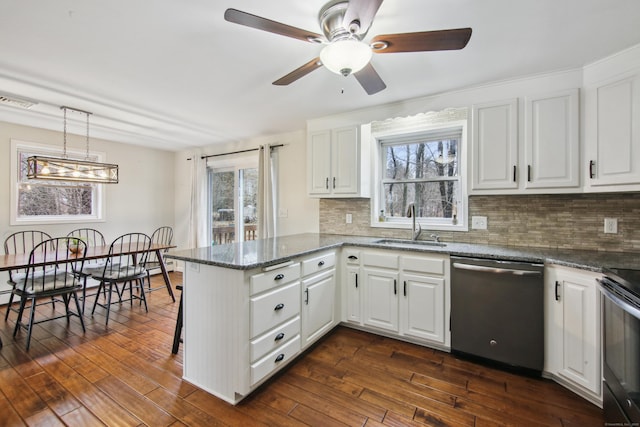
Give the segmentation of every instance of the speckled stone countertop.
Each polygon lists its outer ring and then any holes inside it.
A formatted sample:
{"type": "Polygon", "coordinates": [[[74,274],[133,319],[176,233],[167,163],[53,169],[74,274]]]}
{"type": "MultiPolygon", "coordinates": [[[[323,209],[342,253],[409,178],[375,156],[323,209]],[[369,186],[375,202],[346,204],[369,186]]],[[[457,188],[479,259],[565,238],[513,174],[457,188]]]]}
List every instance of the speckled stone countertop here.
{"type": "Polygon", "coordinates": [[[379,243],[384,238],[357,236],[307,233],[266,239],[169,252],[164,257],[185,261],[243,270],[265,267],[282,263],[294,258],[333,248],[348,246],[402,250],[417,252],[449,254],[449,255],[552,264],[560,265],[598,272],[605,268],[625,268],[640,269],[640,253],[633,253],[565,250],[546,248],[514,247],[446,242],[444,246],[433,246],[399,242],[379,243]]]}

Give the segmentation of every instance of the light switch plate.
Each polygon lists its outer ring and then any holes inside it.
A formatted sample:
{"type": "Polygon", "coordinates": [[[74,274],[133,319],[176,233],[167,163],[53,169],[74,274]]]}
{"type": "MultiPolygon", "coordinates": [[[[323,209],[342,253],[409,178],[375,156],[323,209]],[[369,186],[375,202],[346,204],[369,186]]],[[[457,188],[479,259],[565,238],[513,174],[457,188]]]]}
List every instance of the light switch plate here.
{"type": "Polygon", "coordinates": [[[485,216],[472,216],[472,229],[486,230],[487,228],[487,217],[485,216]]]}
{"type": "Polygon", "coordinates": [[[346,222],[347,224],[351,224],[352,222],[352,215],[351,213],[347,213],[346,216],[346,222]]]}

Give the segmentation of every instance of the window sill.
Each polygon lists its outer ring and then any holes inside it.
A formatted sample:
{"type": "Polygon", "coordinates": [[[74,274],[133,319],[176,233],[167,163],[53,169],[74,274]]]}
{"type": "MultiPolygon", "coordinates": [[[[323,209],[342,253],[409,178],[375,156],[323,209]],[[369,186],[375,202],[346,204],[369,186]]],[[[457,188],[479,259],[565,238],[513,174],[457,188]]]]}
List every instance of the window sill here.
{"type": "MultiPolygon", "coordinates": [[[[464,232],[468,231],[468,226],[465,222],[454,225],[450,223],[445,223],[444,221],[440,223],[435,222],[425,223],[422,221],[417,221],[423,230],[438,231],[445,231],[464,232]]],[[[377,220],[377,217],[375,221],[371,221],[370,226],[374,228],[401,229],[410,230],[412,226],[412,221],[403,221],[399,220],[387,221],[382,222],[377,220]]]]}

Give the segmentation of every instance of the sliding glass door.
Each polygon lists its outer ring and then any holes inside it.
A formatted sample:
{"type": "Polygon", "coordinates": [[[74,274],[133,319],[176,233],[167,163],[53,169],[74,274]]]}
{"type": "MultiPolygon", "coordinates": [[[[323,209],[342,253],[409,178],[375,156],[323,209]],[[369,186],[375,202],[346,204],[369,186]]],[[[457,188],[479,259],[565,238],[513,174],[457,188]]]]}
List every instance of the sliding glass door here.
{"type": "Polygon", "coordinates": [[[239,161],[235,164],[230,165],[226,162],[214,162],[208,167],[209,197],[208,197],[210,229],[210,238],[212,245],[251,240],[255,240],[258,235],[257,225],[258,173],[257,166],[251,161],[239,161]]]}

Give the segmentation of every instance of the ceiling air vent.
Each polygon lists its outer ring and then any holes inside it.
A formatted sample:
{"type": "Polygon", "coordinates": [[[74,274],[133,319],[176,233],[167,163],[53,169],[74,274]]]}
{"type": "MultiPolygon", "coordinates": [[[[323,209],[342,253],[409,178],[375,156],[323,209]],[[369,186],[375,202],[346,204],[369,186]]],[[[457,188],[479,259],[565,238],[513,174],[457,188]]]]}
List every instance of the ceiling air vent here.
{"type": "Polygon", "coordinates": [[[28,109],[37,104],[39,104],[35,101],[29,100],[28,99],[20,98],[13,96],[6,95],[0,94],[0,105],[6,105],[19,108],[28,109]]]}

